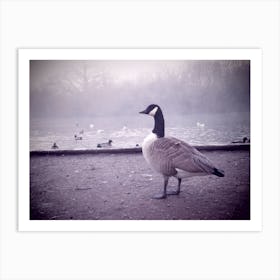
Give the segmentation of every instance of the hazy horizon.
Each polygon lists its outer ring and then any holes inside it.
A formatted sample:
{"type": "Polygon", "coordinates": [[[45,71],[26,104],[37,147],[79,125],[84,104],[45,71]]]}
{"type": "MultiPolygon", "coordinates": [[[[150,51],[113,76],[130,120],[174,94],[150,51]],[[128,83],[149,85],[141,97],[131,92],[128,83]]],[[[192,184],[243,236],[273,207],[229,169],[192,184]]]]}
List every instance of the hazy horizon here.
{"type": "Polygon", "coordinates": [[[88,60],[81,61],[77,60],[31,60],[30,65],[30,117],[60,118],[67,117],[80,118],[97,116],[132,115],[152,103],[158,104],[169,114],[211,114],[233,112],[250,112],[250,61],[246,60],[184,60],[172,61],[162,60],[158,61],[132,60],[110,60],[106,61],[88,60]]]}

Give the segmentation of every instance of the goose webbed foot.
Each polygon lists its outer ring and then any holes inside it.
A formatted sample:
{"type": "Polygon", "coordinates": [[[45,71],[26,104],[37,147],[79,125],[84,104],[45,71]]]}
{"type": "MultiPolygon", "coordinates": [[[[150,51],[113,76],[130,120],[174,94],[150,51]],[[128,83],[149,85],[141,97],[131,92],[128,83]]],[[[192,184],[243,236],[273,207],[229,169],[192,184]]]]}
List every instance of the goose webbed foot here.
{"type": "Polygon", "coordinates": [[[167,191],[167,195],[179,195],[180,191],[181,190],[178,190],[174,191],[167,191]]]}
{"type": "Polygon", "coordinates": [[[161,193],[163,194],[158,194],[151,197],[154,199],[165,199],[167,197],[166,193],[161,193]]]}

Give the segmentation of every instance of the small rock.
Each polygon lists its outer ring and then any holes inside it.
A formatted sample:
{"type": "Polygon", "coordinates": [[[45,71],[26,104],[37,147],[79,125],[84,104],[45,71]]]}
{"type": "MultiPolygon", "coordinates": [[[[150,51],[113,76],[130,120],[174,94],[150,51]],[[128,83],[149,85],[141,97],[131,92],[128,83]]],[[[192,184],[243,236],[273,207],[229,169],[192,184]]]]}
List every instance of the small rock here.
{"type": "Polygon", "coordinates": [[[147,178],[148,177],[152,177],[152,175],[150,174],[142,174],[142,176],[147,178]]]}
{"type": "Polygon", "coordinates": [[[90,187],[78,187],[78,186],[74,189],[77,190],[88,190],[93,188],[90,187]]]}

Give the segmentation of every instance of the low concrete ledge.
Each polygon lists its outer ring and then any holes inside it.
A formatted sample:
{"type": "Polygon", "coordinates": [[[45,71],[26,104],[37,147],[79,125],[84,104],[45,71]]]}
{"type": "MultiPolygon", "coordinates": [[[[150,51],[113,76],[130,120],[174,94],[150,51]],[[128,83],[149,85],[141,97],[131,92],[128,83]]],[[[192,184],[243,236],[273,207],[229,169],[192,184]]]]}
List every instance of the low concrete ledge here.
{"type": "Polygon", "coordinates": [[[197,146],[195,145],[193,146],[199,150],[212,151],[220,150],[225,151],[245,150],[248,151],[250,150],[250,144],[231,144],[227,145],[201,145],[197,146]]]}
{"type": "MultiPolygon", "coordinates": [[[[124,154],[139,153],[143,152],[141,147],[136,147],[134,148],[119,148],[101,149],[103,148],[97,149],[91,149],[69,150],[42,150],[32,151],[30,152],[30,156],[54,155],[57,156],[66,155],[70,155],[93,154],[124,154]]],[[[202,151],[218,151],[216,150],[226,151],[245,150],[249,151],[250,149],[250,144],[231,144],[229,145],[194,145],[195,148],[202,151]]]]}

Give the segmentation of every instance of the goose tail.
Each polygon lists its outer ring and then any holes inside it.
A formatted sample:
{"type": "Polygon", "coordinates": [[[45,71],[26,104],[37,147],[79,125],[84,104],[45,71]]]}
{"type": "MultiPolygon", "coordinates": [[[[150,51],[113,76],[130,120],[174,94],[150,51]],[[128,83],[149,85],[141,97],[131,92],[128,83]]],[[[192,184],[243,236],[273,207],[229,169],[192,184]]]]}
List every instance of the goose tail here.
{"type": "Polygon", "coordinates": [[[224,171],[216,168],[215,167],[212,174],[217,176],[220,177],[224,177],[225,176],[224,171]]]}

